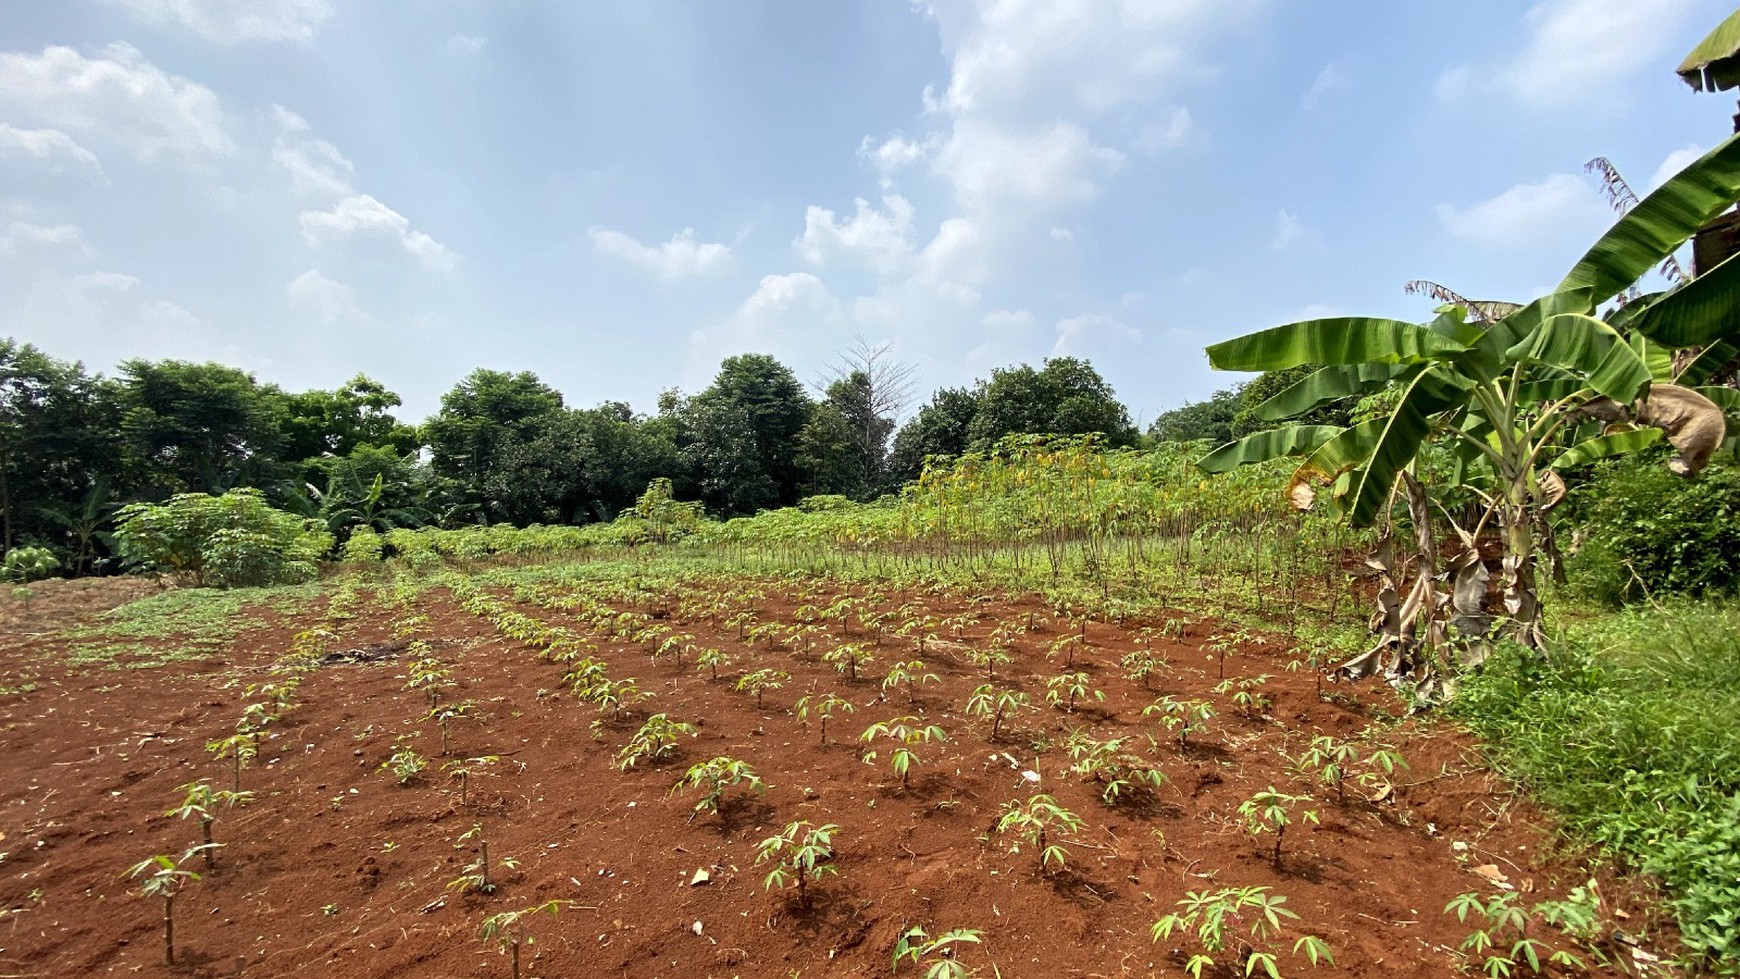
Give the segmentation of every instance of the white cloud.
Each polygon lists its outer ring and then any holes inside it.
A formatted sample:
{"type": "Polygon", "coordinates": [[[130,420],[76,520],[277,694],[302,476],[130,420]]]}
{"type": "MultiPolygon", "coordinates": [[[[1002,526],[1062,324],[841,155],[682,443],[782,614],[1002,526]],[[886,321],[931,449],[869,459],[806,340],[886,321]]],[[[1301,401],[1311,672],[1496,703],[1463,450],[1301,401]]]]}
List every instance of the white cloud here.
{"type": "Polygon", "coordinates": [[[1059,226],[1053,226],[1049,231],[1049,235],[1053,240],[1064,243],[1074,242],[1075,234],[1070,228],[1059,226]]]}
{"type": "Polygon", "coordinates": [[[999,309],[988,312],[980,321],[984,326],[999,330],[1019,331],[1031,328],[1035,321],[1034,315],[1028,310],[1016,310],[999,309]]]}
{"type": "Polygon", "coordinates": [[[100,177],[103,170],[97,157],[65,133],[55,129],[20,129],[0,121],[0,160],[15,158],[33,160],[55,171],[90,173],[100,177]]]}
{"type": "Polygon", "coordinates": [[[425,233],[411,230],[408,219],[370,195],[359,194],[344,198],[328,210],[307,210],[300,215],[301,232],[306,243],[313,248],[354,239],[386,242],[417,258],[428,268],[435,271],[452,271],[458,260],[451,250],[425,233]]]}
{"type": "Polygon", "coordinates": [[[806,209],[804,233],[793,243],[797,252],[809,264],[821,266],[840,260],[861,264],[887,275],[901,269],[911,261],[913,251],[914,208],[906,199],[896,193],[883,198],[884,209],[878,209],[862,198],[855,200],[855,214],[843,221],[838,220],[832,210],[813,205],[806,209]]]}
{"type": "Polygon", "coordinates": [[[1463,208],[1446,203],[1437,205],[1435,210],[1444,228],[1453,235],[1481,245],[1503,248],[1520,248],[1570,236],[1594,235],[1611,217],[1597,190],[1577,175],[1560,173],[1537,182],[1519,184],[1488,200],[1463,208]]]}
{"type": "Polygon", "coordinates": [[[669,280],[699,276],[723,267],[730,262],[732,255],[730,247],[724,244],[698,241],[694,229],[686,227],[667,242],[655,245],[647,245],[622,232],[607,228],[593,227],[587,231],[599,253],[621,259],[669,280]]]}
{"type": "Polygon", "coordinates": [[[477,55],[482,53],[489,43],[489,37],[480,35],[454,34],[447,39],[444,46],[449,53],[464,55],[477,55]]]}
{"type": "Polygon", "coordinates": [[[1506,62],[1495,67],[1457,66],[1439,78],[1439,97],[1453,99],[1488,88],[1538,108],[1553,108],[1577,102],[1599,103],[1598,94],[1618,88],[1638,69],[1659,65],[1694,6],[1681,0],[1541,0],[1523,15],[1522,22],[1529,35],[1526,45],[1506,62]]]}
{"type": "Polygon", "coordinates": [[[1305,238],[1308,234],[1307,228],[1297,215],[1286,209],[1281,209],[1277,216],[1277,230],[1271,242],[1271,249],[1278,251],[1287,250],[1305,238]]]}
{"type": "Polygon", "coordinates": [[[1139,331],[1113,318],[1099,314],[1088,313],[1059,320],[1056,326],[1057,338],[1052,351],[1052,356],[1085,356],[1112,346],[1121,346],[1140,341],[1141,335],[1139,331]]]}
{"type": "Polygon", "coordinates": [[[272,154],[274,163],[289,174],[297,192],[338,197],[353,194],[354,165],[332,143],[311,136],[311,126],[299,115],[281,106],[273,106],[279,128],[272,154]]]}
{"type": "Polygon", "coordinates": [[[1658,166],[1650,178],[1646,187],[1636,189],[1641,194],[1646,194],[1664,183],[1707,152],[1707,148],[1697,144],[1689,144],[1669,153],[1658,166]]]}
{"type": "Polygon", "coordinates": [[[127,44],[112,44],[96,57],[87,57],[70,47],[50,46],[39,55],[0,52],[0,105],[16,108],[63,132],[122,145],[144,162],[171,158],[195,163],[234,152],[234,144],[226,133],[219,99],[209,88],[155,67],[136,49],[127,44]]]}
{"type": "Polygon", "coordinates": [[[1306,110],[1314,109],[1326,95],[1332,92],[1350,88],[1350,82],[1333,61],[1322,69],[1312,84],[1302,95],[1300,101],[1301,107],[1306,110]]]}
{"type": "Polygon", "coordinates": [[[1180,106],[1172,108],[1170,115],[1144,127],[1134,142],[1135,148],[1148,155],[1155,155],[1165,151],[1181,148],[1202,142],[1203,138],[1194,123],[1193,118],[1188,108],[1180,106]]]}
{"type": "Polygon", "coordinates": [[[1049,214],[1068,207],[1092,201],[1100,195],[1103,179],[1116,173],[1125,163],[1124,153],[1094,144],[1088,131],[1074,123],[1059,121],[1032,128],[1013,129],[970,122],[959,122],[938,155],[934,165],[953,187],[956,203],[965,211],[981,214],[1003,212],[1012,207],[1019,214],[1049,214]]]}
{"type": "Polygon", "coordinates": [[[312,269],[303,273],[286,285],[286,293],[297,307],[310,311],[324,324],[372,329],[378,325],[378,320],[357,305],[355,289],[312,269]]]}
{"type": "Polygon", "coordinates": [[[901,134],[897,134],[877,145],[866,135],[859,148],[859,155],[870,161],[885,175],[904,167],[916,163],[925,157],[932,147],[909,139],[901,134]]]}
{"type": "Polygon", "coordinates": [[[335,13],[332,0],[108,0],[126,8],[138,19],[154,25],[172,25],[186,29],[207,40],[222,44],[234,44],[250,41],[310,41],[318,28],[335,13]]]}
{"type": "Polygon", "coordinates": [[[83,240],[81,229],[72,224],[44,225],[15,220],[9,223],[4,234],[0,234],[0,255],[13,255],[28,249],[72,249],[81,255],[89,256],[90,252],[83,240]]]}

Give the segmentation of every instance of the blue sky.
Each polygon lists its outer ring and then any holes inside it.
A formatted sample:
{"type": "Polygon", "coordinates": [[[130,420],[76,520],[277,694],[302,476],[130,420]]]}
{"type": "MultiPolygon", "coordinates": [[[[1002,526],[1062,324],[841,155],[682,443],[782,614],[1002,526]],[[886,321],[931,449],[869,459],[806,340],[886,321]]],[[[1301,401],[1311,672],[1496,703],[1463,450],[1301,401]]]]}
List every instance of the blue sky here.
{"type": "Polygon", "coordinates": [[[474,366],[535,371],[579,407],[618,399],[650,412],[661,388],[701,389],[728,354],[771,352],[809,380],[858,333],[918,366],[924,392],[1060,353],[1090,357],[1141,420],[1233,381],[1208,371],[1200,348],[1217,339],[1313,314],[1356,313],[1425,319],[1432,303],[1401,293],[1406,279],[1430,277],[1478,298],[1529,298],[1555,283],[1612,218],[1583,162],[1605,154],[1640,188],[1731,131],[1732,98],[1691,93],[1671,72],[1681,56],[1730,9],[1712,0],[1545,0],[1539,3],[1288,4],[1277,0],[883,0],[557,3],[528,0],[12,0],[0,5],[0,331],[108,372],[123,357],[218,359],[290,388],[330,387],[363,370],[402,394],[414,419],[474,366]]]}

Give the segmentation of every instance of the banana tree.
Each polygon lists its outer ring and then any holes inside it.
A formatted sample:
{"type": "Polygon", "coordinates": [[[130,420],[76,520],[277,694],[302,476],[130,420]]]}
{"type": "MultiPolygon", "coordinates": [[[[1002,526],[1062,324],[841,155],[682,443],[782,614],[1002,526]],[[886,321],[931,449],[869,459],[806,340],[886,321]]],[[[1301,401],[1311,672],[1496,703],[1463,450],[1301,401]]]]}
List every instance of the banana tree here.
{"type": "MultiPolygon", "coordinates": [[[[1740,350],[1740,263],[1726,262],[1666,292],[1630,299],[1633,283],[1674,253],[1699,227],[1740,199],[1739,136],[1710,151],[1629,210],[1551,293],[1524,306],[1475,309],[1452,302],[1427,324],[1346,316],[1293,323],[1215,344],[1206,350],[1216,369],[1256,371],[1320,364],[1319,369],[1257,408],[1260,418],[1282,422],[1333,398],[1371,394],[1382,409],[1348,427],[1284,426],[1224,445],[1198,461],[1210,473],[1287,455],[1302,458],[1286,490],[1295,506],[1312,507],[1325,487],[1332,505],[1358,527],[1388,520],[1400,495],[1413,516],[1420,554],[1432,558],[1405,601],[1388,594],[1373,624],[1386,632],[1375,649],[1343,666],[1355,674],[1383,667],[1394,677],[1433,670],[1432,659],[1414,660],[1413,624],[1424,615],[1428,646],[1442,634],[1440,611],[1478,643],[1485,638],[1485,573],[1476,544],[1489,525],[1502,536],[1501,587],[1508,636],[1531,647],[1545,641],[1535,580],[1537,553],[1550,532],[1544,514],[1564,494],[1560,471],[1667,439],[1679,449],[1675,470],[1693,476],[1725,435],[1721,408],[1695,386],[1740,350]],[[1440,598],[1421,475],[1429,450],[1450,459],[1446,480],[1479,499],[1481,512],[1471,527],[1456,525],[1465,545],[1450,591],[1440,598]],[[1706,350],[1675,376],[1671,352],[1695,344],[1706,350]]],[[[1388,572],[1382,552],[1373,563],[1388,572]]]]}

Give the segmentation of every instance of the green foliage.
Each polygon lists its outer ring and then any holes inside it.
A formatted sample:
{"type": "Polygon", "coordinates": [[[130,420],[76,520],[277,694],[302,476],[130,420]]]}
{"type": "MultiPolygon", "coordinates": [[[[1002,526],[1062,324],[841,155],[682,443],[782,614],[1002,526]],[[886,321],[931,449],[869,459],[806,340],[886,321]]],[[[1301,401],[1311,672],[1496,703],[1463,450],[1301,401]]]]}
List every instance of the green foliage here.
{"type": "Polygon", "coordinates": [[[508,912],[501,912],[487,917],[480,923],[480,937],[483,942],[496,944],[499,951],[510,954],[513,979],[520,979],[520,954],[522,946],[534,945],[535,939],[526,930],[527,921],[539,914],[546,913],[554,916],[568,906],[568,902],[552,900],[542,904],[508,912]]]}
{"type": "Polygon", "coordinates": [[[1482,673],[1467,678],[1453,710],[1484,738],[1495,764],[1555,811],[1569,832],[1661,877],[1669,891],[1684,941],[1715,971],[1740,974],[1740,922],[1718,910],[1740,904],[1740,832],[1740,732],[1731,721],[1740,714],[1740,613],[1728,606],[1685,606],[1627,611],[1580,625],[1542,661],[1507,647],[1489,659],[1482,673]]]}
{"type": "Polygon", "coordinates": [[[186,575],[197,585],[227,588],[293,583],[310,580],[318,574],[317,562],[332,546],[332,536],[319,522],[302,519],[270,507],[256,489],[236,489],[219,496],[195,493],[177,495],[164,504],[130,504],[117,513],[116,543],[120,554],[137,567],[186,575]]]}
{"type": "MultiPolygon", "coordinates": [[[[1004,804],[1002,814],[995,825],[996,833],[1012,832],[1035,848],[1038,853],[1042,874],[1054,867],[1060,870],[1067,866],[1067,855],[1062,845],[1056,842],[1058,837],[1078,832],[1084,823],[1076,814],[1058,805],[1053,797],[1047,794],[1036,794],[1024,802],[1011,801],[1004,804]]],[[[1012,852],[1019,851],[1017,846],[1012,848],[1012,852]]]]}
{"type": "Polygon", "coordinates": [[[832,823],[815,826],[807,821],[797,821],[788,824],[776,835],[763,840],[757,847],[756,865],[773,864],[764,881],[764,889],[770,890],[796,886],[800,903],[807,906],[809,902],[809,887],[821,877],[839,874],[831,839],[839,827],[832,823]]]}
{"type": "Polygon", "coordinates": [[[1307,810],[1294,814],[1301,805],[1314,801],[1310,796],[1281,793],[1270,785],[1241,803],[1237,810],[1244,820],[1247,833],[1254,837],[1273,832],[1275,840],[1271,859],[1277,869],[1281,866],[1283,838],[1288,827],[1297,822],[1319,824],[1317,811],[1307,810]]]}
{"type": "MultiPolygon", "coordinates": [[[[1266,885],[1188,893],[1175,905],[1182,910],[1165,915],[1152,926],[1152,940],[1156,942],[1176,934],[1194,937],[1201,950],[1190,957],[1185,970],[1197,979],[1216,964],[1213,957],[1232,947],[1245,950],[1240,974],[1251,977],[1260,966],[1271,979],[1280,979],[1276,953],[1257,946],[1277,938],[1287,922],[1296,921],[1299,915],[1284,907],[1287,897],[1272,893],[1266,885]],[[1248,921],[1248,941],[1237,930],[1248,921]]],[[[1335,964],[1328,945],[1315,935],[1301,935],[1291,949],[1295,957],[1304,957],[1313,967],[1320,963],[1335,964]]]]}
{"type": "Polygon", "coordinates": [[[749,790],[760,793],[766,790],[763,781],[746,762],[726,756],[718,756],[692,766],[669,792],[673,794],[686,789],[701,788],[706,791],[693,808],[693,814],[719,811],[725,793],[734,786],[743,785],[749,790]]]}
{"type": "Polygon", "coordinates": [[[684,722],[672,721],[664,712],[650,716],[617,754],[616,763],[619,769],[626,771],[642,762],[657,762],[673,754],[681,736],[696,737],[699,733],[695,725],[684,722]]]}
{"type": "Polygon", "coordinates": [[[1604,951],[1592,942],[1601,932],[1601,904],[1594,880],[1573,890],[1564,900],[1538,902],[1532,910],[1524,908],[1517,892],[1498,892],[1483,899],[1478,893],[1468,892],[1457,896],[1446,905],[1444,913],[1454,913],[1464,925],[1473,917],[1476,927],[1458,947],[1468,960],[1492,979],[1513,975],[1525,964],[1533,975],[1545,974],[1547,963],[1581,971],[1587,968],[1582,957],[1565,948],[1554,949],[1550,943],[1530,934],[1531,923],[1537,918],[1559,928],[1565,935],[1579,943],[1602,964],[1608,963],[1604,951]]]}
{"type": "Polygon", "coordinates": [[[1740,552],[1740,466],[1714,464],[1693,481],[1671,474],[1652,453],[1649,457],[1605,462],[1572,493],[1573,516],[1582,534],[1581,548],[1566,562],[1572,591],[1614,606],[1646,598],[1674,593],[1696,596],[1733,592],[1740,581],[1740,566],[1732,557],[1740,552]]]}
{"type": "Polygon", "coordinates": [[[849,714],[855,711],[855,705],[849,700],[830,692],[820,695],[807,695],[800,697],[795,706],[795,714],[799,723],[807,725],[809,717],[813,714],[818,720],[820,742],[825,745],[827,743],[826,728],[828,721],[837,714],[849,714]]]}
{"type": "Polygon", "coordinates": [[[11,549],[0,564],[0,581],[26,583],[47,578],[60,567],[60,562],[51,551],[44,547],[24,546],[11,549]]]}
{"type": "Polygon", "coordinates": [[[972,929],[953,929],[933,939],[922,926],[915,926],[903,932],[897,940],[892,957],[892,970],[898,972],[902,960],[910,960],[916,968],[925,968],[924,979],[971,979],[976,973],[957,958],[961,946],[981,944],[980,931],[972,929]]]}
{"type": "MultiPolygon", "coordinates": [[[[922,724],[918,717],[905,716],[871,724],[861,735],[860,741],[867,749],[881,737],[898,743],[890,752],[890,763],[893,771],[900,776],[902,787],[908,787],[910,770],[923,762],[915,748],[923,745],[946,740],[946,734],[940,726],[922,724]]],[[[880,754],[874,749],[864,751],[862,758],[866,763],[873,762],[880,754]]]]}
{"type": "Polygon", "coordinates": [[[964,712],[969,716],[988,717],[993,724],[989,740],[996,741],[1004,723],[1030,705],[1030,700],[1024,692],[998,688],[987,682],[974,689],[965,706],[964,712]]]}

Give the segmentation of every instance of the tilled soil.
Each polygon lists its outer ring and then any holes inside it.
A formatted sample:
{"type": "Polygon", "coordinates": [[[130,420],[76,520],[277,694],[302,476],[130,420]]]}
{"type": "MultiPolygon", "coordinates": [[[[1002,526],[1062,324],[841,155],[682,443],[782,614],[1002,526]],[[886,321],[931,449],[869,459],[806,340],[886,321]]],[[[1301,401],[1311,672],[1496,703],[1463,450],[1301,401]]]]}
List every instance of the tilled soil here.
{"type": "MultiPolygon", "coordinates": [[[[422,696],[405,689],[404,643],[377,604],[340,623],[327,657],[240,779],[255,801],[216,818],[217,864],[174,902],[177,966],[163,966],[161,903],[137,896],[124,874],[140,860],[197,843],[199,823],[167,816],[182,784],[203,777],[227,787],[232,771],[204,747],[234,730],[252,684],[305,627],[265,612],[219,656],[143,670],[57,668],[54,638],[22,629],[0,647],[0,676],[28,672],[35,688],[0,698],[0,976],[508,976],[509,961],[478,936],[485,916],[553,900],[569,902],[559,915],[529,918],[523,976],[760,977],[888,975],[897,938],[909,928],[979,930],[983,943],[961,948],[964,965],[1008,978],[1178,975],[1202,944],[1185,935],[1154,942],[1149,930],[1189,892],[1264,885],[1298,916],[1274,938],[1251,940],[1249,918],[1236,920],[1222,964],[1251,949],[1273,951],[1285,976],[1315,972],[1291,950],[1301,934],[1321,936],[1335,957],[1326,975],[1441,978],[1457,971],[1469,926],[1442,910],[1458,893],[1514,890],[1527,903],[1563,895],[1588,875],[1554,847],[1543,816],[1481,765],[1475,744],[1445,723],[1396,722],[1394,697],[1380,685],[1324,687],[1281,644],[1252,639],[1225,656],[1227,678],[1270,677],[1257,689],[1273,702],[1241,712],[1220,683],[1209,622],[1153,646],[1170,664],[1143,687],[1118,667],[1143,623],[1091,622],[1075,662],[1105,696],[1069,711],[1045,706],[1045,680],[1064,668],[1047,651],[1072,630],[1035,599],[924,593],[884,597],[970,621],[960,635],[931,640],[921,658],[940,681],[882,695],[877,681],[890,663],[921,655],[892,635],[873,648],[876,678],[847,683],[816,656],[740,641],[741,627],[698,618],[677,627],[736,660],[716,681],[622,641],[600,640],[601,658],[658,696],[641,708],[699,725],[672,759],[622,772],[613,761],[641,718],[590,728],[598,713],[561,687],[562,669],[434,591],[423,594],[419,632],[482,713],[454,724],[446,758],[422,696]],[[836,824],[834,875],[817,882],[809,905],[765,888],[756,845],[793,820],[836,824]],[[1063,739],[1078,726],[1101,740],[1119,736],[1168,776],[1165,785],[1105,805],[1099,786],[1069,772],[1063,739]],[[1363,786],[1350,774],[1342,792],[1300,781],[1286,763],[1320,733],[1397,749],[1410,768],[1363,786]],[[1033,617],[998,678],[1035,701],[992,742],[988,722],[961,712],[984,673],[966,659],[998,624],[1033,617]],[[1066,868],[1042,873],[1035,848],[994,831],[1005,804],[1044,791],[1084,820],[1064,841],[1066,868]],[[886,763],[861,761],[858,736],[869,724],[905,714],[944,728],[947,742],[923,746],[906,787],[886,763]],[[763,795],[733,791],[722,814],[691,814],[698,792],[668,793],[687,766],[720,754],[748,761],[768,785],[763,795]],[[1270,836],[1248,836],[1238,805],[1267,787],[1315,797],[1316,826],[1295,818],[1276,866],[1270,836]],[[1161,694],[1210,701],[1218,714],[1184,744],[1141,711],[1161,694]],[[476,853],[461,836],[481,824],[500,888],[488,896],[450,887],[476,853]],[[821,734],[793,717],[798,697],[833,690],[857,704],[821,734]],[[730,678],[760,666],[792,675],[758,707],[730,678]],[[405,786],[381,767],[399,743],[430,757],[430,767],[405,786]],[[441,764],[486,754],[500,757],[471,780],[463,803],[441,764]]],[[[1608,930],[1661,931],[1643,886],[1603,878],[1608,930]]],[[[792,621],[798,605],[789,583],[759,581],[758,621],[792,621]]],[[[515,603],[521,612],[584,634],[587,628],[562,612],[515,603]]],[[[833,622],[830,633],[857,643],[872,638],[833,622]]],[[[1632,962],[1633,948],[1609,942],[1608,953],[1632,962]]]]}

